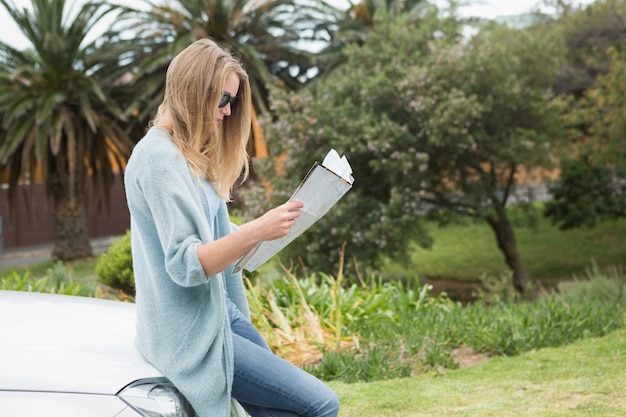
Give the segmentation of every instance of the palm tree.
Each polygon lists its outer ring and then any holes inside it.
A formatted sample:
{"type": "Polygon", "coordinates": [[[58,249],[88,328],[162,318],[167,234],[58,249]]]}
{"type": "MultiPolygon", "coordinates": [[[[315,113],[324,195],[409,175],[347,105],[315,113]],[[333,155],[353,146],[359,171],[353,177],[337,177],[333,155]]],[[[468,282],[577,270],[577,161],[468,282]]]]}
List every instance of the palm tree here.
{"type": "MultiPolygon", "coordinates": [[[[334,22],[339,15],[337,9],[321,0],[176,0],[157,5],[147,2],[144,10],[128,10],[129,27],[127,33],[135,34],[129,41],[136,47],[138,42],[143,44],[143,48],[134,61],[142,63],[136,75],[138,83],[142,84],[146,100],[140,118],[149,118],[155,111],[162,98],[164,87],[164,73],[172,57],[195,40],[208,37],[229,48],[239,55],[250,77],[255,115],[269,113],[268,85],[277,85],[289,89],[296,89],[305,84],[317,75],[315,58],[314,43],[328,41],[334,28],[334,22]]],[[[259,149],[249,148],[251,156],[257,154],[259,149]]],[[[253,139],[250,143],[259,145],[259,141],[253,139]]],[[[259,134],[259,129],[253,129],[253,133],[259,134]]]]}
{"type": "Polygon", "coordinates": [[[104,2],[86,4],[71,16],[64,0],[32,0],[32,12],[26,9],[18,10],[11,0],[0,0],[0,4],[6,9],[31,44],[24,50],[18,50],[0,41],[0,116],[2,120],[0,139],[0,169],[6,172],[9,180],[10,198],[14,200],[19,184],[41,178],[48,196],[54,203],[56,235],[52,258],[65,261],[89,257],[92,253],[86,229],[87,180],[92,179],[98,207],[103,197],[107,201],[114,176],[114,169],[122,165],[132,149],[133,142],[125,130],[125,115],[119,104],[126,93],[124,83],[119,82],[124,67],[120,65],[121,53],[115,46],[96,41],[88,42],[88,36],[94,25],[116,9],[104,2]]]}

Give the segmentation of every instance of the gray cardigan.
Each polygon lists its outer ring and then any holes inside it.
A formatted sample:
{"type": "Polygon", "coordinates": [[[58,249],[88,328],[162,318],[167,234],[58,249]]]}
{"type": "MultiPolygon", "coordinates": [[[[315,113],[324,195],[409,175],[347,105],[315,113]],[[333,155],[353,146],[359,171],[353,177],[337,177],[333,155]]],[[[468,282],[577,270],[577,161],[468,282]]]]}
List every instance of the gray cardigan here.
{"type": "Polygon", "coordinates": [[[139,351],[177,387],[190,402],[200,417],[225,417],[229,416],[233,368],[232,336],[225,304],[225,290],[244,315],[249,315],[241,274],[234,274],[231,267],[218,275],[206,277],[197,255],[197,245],[225,236],[232,228],[225,203],[221,200],[214,225],[210,221],[209,205],[200,182],[193,177],[184,158],[164,130],[152,127],[135,147],[125,172],[126,195],[131,216],[131,241],[136,289],[137,319],[137,344],[139,351]]]}

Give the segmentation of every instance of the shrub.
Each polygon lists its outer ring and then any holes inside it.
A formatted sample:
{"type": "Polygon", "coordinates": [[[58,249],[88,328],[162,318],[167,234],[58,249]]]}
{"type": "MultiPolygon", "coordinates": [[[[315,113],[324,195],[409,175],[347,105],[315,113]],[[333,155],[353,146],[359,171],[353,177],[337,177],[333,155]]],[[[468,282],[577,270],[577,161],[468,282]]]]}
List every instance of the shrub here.
{"type": "Polygon", "coordinates": [[[127,294],[134,296],[135,292],[135,284],[132,262],[131,243],[130,244],[131,235],[129,229],[122,238],[112,244],[108,251],[100,256],[97,262],[95,270],[101,283],[122,291],[127,294]]]}
{"type": "Polygon", "coordinates": [[[610,303],[617,303],[626,308],[626,274],[620,266],[609,266],[604,269],[600,269],[594,260],[589,267],[587,267],[583,276],[574,275],[573,283],[561,286],[560,291],[561,295],[565,301],[571,304],[583,304],[595,299],[601,302],[610,303]]]}
{"type": "MultiPolygon", "coordinates": [[[[562,346],[583,338],[602,336],[624,325],[624,288],[626,278],[619,267],[601,271],[592,267],[587,272],[587,280],[577,279],[565,289],[545,294],[534,302],[523,302],[504,293],[466,305],[449,300],[444,296],[432,297],[429,293],[431,287],[410,279],[403,282],[372,278],[357,284],[320,274],[298,279],[291,274],[271,282],[249,284],[249,297],[253,321],[279,355],[298,363],[323,380],[339,380],[349,383],[403,377],[427,371],[437,372],[458,367],[453,351],[461,346],[486,355],[517,355],[534,349],[562,346]]],[[[504,281],[510,277],[507,273],[500,278],[504,281]]]]}

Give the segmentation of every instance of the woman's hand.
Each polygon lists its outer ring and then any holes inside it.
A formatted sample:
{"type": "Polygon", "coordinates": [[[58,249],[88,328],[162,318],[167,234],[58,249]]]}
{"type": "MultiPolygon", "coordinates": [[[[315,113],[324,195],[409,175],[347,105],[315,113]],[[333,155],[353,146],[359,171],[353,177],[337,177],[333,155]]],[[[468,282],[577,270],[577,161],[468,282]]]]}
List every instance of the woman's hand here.
{"type": "Polygon", "coordinates": [[[300,209],[303,208],[303,203],[298,201],[290,201],[270,210],[260,217],[250,222],[250,226],[254,225],[255,231],[255,238],[260,241],[273,240],[286,236],[294,225],[300,214],[300,209]]]}
{"type": "Polygon", "coordinates": [[[302,202],[296,201],[290,201],[270,210],[260,217],[241,226],[235,231],[215,241],[209,242],[198,246],[197,253],[206,275],[209,277],[222,271],[242,256],[256,244],[261,241],[273,240],[286,236],[294,225],[300,213],[300,209],[304,206],[302,202]]]}

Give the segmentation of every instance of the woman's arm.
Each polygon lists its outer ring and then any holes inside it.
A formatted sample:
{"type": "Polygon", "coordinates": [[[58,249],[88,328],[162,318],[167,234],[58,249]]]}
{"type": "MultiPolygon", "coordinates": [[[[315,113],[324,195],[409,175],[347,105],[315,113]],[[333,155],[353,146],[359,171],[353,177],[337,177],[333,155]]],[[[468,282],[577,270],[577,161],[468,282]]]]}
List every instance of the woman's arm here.
{"type": "Polygon", "coordinates": [[[223,271],[241,257],[259,242],[273,240],[286,236],[295,223],[303,204],[298,201],[290,201],[267,212],[262,216],[243,225],[233,232],[215,241],[209,242],[198,246],[197,254],[207,278],[223,271]]]}

